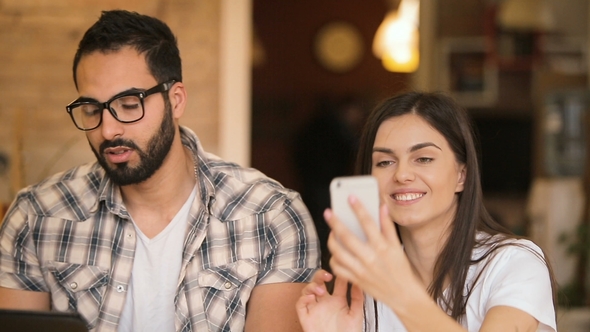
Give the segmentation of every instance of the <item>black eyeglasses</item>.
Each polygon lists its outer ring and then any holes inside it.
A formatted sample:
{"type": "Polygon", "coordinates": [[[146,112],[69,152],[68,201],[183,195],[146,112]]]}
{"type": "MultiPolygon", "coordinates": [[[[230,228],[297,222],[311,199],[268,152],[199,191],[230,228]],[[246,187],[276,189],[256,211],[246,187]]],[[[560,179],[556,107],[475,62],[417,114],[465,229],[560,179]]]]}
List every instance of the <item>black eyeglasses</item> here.
{"type": "Polygon", "coordinates": [[[102,122],[103,109],[107,109],[115,119],[122,123],[131,123],[141,120],[145,114],[144,109],[144,99],[153,94],[168,91],[176,82],[172,80],[157,85],[147,90],[134,89],[117,94],[109,100],[103,103],[97,101],[89,98],[80,97],[66,106],[66,109],[78,129],[85,131],[89,131],[98,128],[102,122]]]}

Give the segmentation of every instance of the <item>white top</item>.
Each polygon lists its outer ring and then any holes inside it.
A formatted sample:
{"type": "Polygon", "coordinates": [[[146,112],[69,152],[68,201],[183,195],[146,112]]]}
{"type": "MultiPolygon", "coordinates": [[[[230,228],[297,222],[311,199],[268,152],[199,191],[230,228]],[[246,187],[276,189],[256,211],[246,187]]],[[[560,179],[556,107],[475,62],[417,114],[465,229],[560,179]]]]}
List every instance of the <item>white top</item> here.
{"type": "Polygon", "coordinates": [[[174,299],[181,269],[183,243],[187,228],[189,211],[196,194],[196,185],[188,199],[169,224],[158,235],[151,239],[144,235],[137,226],[135,226],[138,236],[132,272],[124,307],[118,326],[118,332],[149,331],[160,332],[175,331],[175,310],[174,299]]]}
{"type": "MultiPolygon", "coordinates": [[[[491,261],[477,281],[467,302],[466,317],[459,323],[469,331],[479,331],[486,314],[494,306],[508,306],[516,308],[528,313],[541,323],[536,331],[556,331],[555,310],[553,305],[551,284],[548,269],[545,263],[530,250],[542,255],[540,248],[532,242],[527,240],[508,240],[518,243],[526,248],[515,245],[509,245],[498,249],[489,257],[481,262],[470,267],[467,276],[467,285],[472,286],[478,274],[485,266],[486,262],[491,261]]],[[[379,331],[407,331],[399,319],[390,308],[379,302],[378,307],[379,331]]],[[[367,295],[365,306],[369,331],[375,331],[374,320],[373,300],[367,295]]],[[[474,249],[472,258],[481,257],[490,246],[483,247],[474,249]]]]}

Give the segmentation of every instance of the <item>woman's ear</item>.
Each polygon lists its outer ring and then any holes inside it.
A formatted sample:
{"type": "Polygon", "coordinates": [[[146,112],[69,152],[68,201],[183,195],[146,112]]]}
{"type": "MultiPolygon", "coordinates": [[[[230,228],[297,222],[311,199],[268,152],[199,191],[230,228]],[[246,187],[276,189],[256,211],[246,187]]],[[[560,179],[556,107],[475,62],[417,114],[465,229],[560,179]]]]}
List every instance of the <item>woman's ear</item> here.
{"type": "Polygon", "coordinates": [[[455,191],[456,193],[461,192],[464,190],[464,185],[466,177],[466,167],[465,165],[461,165],[459,169],[457,186],[455,191]]]}

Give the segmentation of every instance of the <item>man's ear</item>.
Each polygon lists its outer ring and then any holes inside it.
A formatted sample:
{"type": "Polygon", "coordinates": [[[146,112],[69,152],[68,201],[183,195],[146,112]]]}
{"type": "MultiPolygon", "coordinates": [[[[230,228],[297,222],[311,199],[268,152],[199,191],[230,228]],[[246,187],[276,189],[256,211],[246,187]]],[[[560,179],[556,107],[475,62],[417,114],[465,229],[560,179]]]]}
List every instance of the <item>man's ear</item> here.
{"type": "Polygon", "coordinates": [[[465,165],[461,165],[459,169],[457,186],[455,191],[456,193],[461,192],[464,190],[464,185],[466,177],[466,171],[467,173],[466,167],[465,165]]]}
{"type": "Polygon", "coordinates": [[[183,114],[185,109],[187,97],[185,88],[182,82],[176,82],[171,88],[168,93],[172,109],[173,117],[178,120],[183,114]]]}

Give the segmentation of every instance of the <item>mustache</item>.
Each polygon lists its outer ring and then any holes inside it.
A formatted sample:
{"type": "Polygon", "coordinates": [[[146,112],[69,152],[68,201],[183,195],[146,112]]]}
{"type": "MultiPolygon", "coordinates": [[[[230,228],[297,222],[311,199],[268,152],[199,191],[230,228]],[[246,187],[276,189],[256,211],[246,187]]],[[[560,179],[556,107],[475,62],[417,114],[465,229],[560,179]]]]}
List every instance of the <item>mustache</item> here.
{"type": "Polygon", "coordinates": [[[118,138],[114,140],[106,140],[99,145],[99,150],[101,154],[105,152],[103,151],[108,148],[121,147],[127,147],[132,149],[139,150],[139,148],[133,141],[120,138],[118,138]]]}

